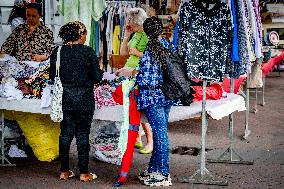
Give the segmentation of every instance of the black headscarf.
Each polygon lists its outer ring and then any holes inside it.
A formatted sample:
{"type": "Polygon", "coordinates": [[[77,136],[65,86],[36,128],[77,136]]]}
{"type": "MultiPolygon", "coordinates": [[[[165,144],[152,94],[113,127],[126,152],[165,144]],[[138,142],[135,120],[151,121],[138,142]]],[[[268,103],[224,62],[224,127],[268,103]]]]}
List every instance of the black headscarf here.
{"type": "Polygon", "coordinates": [[[170,51],[167,49],[160,43],[159,38],[159,37],[162,33],[162,23],[160,19],[156,17],[150,17],[152,18],[148,18],[144,21],[143,26],[144,31],[147,35],[149,38],[148,45],[147,43],[147,48],[155,61],[160,63],[160,64],[164,65],[166,61],[166,57],[169,55],[170,51]]]}

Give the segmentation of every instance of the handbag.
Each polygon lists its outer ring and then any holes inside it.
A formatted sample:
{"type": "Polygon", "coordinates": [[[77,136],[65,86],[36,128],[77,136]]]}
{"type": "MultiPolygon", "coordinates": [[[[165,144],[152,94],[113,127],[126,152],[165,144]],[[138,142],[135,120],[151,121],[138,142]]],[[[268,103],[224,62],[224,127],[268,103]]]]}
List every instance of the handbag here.
{"type": "Polygon", "coordinates": [[[57,122],[61,122],[63,119],[62,100],[63,91],[63,87],[59,76],[60,58],[61,45],[58,49],[57,55],[56,68],[56,73],[54,81],[53,94],[51,104],[51,109],[50,116],[52,121],[57,122]]]}
{"type": "Polygon", "coordinates": [[[191,87],[191,80],[187,77],[185,66],[182,60],[178,55],[177,53],[172,52],[171,51],[167,57],[166,56],[166,61],[165,65],[161,65],[162,72],[163,76],[163,83],[161,87],[161,89],[163,93],[168,99],[175,100],[181,100],[183,104],[189,106],[192,102],[193,97],[192,95],[193,91],[191,87]]]}

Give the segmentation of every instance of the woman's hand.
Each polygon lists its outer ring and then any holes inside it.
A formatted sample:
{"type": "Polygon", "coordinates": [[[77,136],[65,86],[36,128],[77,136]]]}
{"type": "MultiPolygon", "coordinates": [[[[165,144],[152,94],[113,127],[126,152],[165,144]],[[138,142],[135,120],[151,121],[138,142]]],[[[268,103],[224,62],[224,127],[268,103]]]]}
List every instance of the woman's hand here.
{"type": "Polygon", "coordinates": [[[5,57],[5,53],[4,52],[0,52],[0,58],[4,58],[5,57]]]}
{"type": "Polygon", "coordinates": [[[31,56],[33,61],[39,62],[47,60],[49,58],[45,55],[40,55],[36,54],[31,56]]]}
{"type": "Polygon", "coordinates": [[[142,57],[143,55],[143,53],[139,51],[135,48],[130,48],[129,50],[129,54],[132,55],[134,55],[138,57],[142,57]]]}
{"type": "Polygon", "coordinates": [[[125,38],[129,39],[129,38],[133,32],[133,27],[132,29],[131,25],[127,24],[126,27],[124,37],[125,38]]]}
{"type": "Polygon", "coordinates": [[[134,79],[139,72],[138,70],[134,69],[131,74],[131,75],[134,79]]]}

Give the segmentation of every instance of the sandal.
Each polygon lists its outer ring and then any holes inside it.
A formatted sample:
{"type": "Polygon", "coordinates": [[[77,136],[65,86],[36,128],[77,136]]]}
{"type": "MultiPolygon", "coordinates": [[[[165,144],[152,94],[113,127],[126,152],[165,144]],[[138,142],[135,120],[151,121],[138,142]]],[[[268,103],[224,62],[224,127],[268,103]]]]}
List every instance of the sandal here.
{"type": "Polygon", "coordinates": [[[139,149],[143,148],[143,143],[141,142],[136,142],[134,146],[135,148],[139,149]]]}
{"type": "Polygon", "coordinates": [[[97,178],[97,176],[95,174],[91,173],[87,173],[85,174],[80,174],[80,181],[85,182],[90,182],[97,178]]]}
{"type": "Polygon", "coordinates": [[[68,180],[68,179],[73,177],[76,175],[72,172],[74,171],[68,170],[70,171],[62,172],[61,171],[60,178],[59,176],[60,180],[68,180]]]}
{"type": "Polygon", "coordinates": [[[146,145],[145,147],[139,150],[139,153],[142,154],[151,154],[153,150],[153,149],[152,145],[146,145]]]}

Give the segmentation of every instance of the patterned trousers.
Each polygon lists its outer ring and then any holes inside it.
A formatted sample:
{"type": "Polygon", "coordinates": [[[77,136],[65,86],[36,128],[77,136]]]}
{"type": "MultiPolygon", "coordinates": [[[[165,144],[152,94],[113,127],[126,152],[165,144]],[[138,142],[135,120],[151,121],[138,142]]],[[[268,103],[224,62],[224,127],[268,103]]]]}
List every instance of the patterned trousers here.
{"type": "Polygon", "coordinates": [[[168,176],[169,172],[169,153],[168,132],[168,121],[171,105],[166,105],[162,106],[152,106],[145,109],[145,113],[148,120],[151,126],[153,134],[153,150],[148,169],[148,172],[158,172],[165,176],[168,176]]]}

